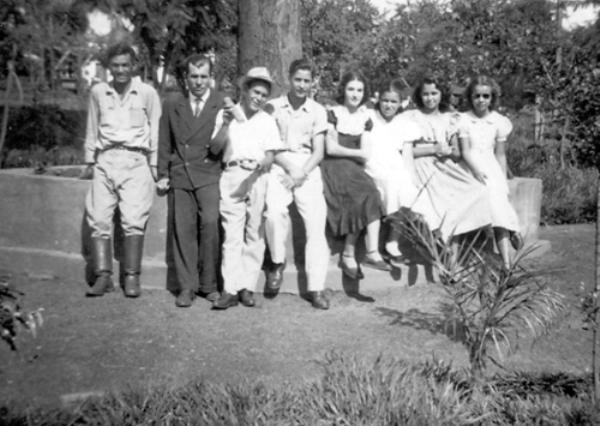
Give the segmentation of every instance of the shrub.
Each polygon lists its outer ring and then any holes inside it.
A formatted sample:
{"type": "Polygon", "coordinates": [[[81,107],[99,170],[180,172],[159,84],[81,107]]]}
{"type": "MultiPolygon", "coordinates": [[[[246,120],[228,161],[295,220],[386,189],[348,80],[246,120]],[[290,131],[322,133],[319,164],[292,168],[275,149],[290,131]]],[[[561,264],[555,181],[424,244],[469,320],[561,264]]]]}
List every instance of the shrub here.
{"type": "Polygon", "coordinates": [[[573,166],[568,166],[561,170],[557,164],[548,163],[539,168],[533,176],[543,180],[542,221],[547,224],[561,224],[594,222],[596,218],[597,189],[598,181],[598,170],[594,168],[580,169],[573,166]]]}
{"type": "Polygon", "coordinates": [[[2,155],[2,167],[32,167],[38,162],[44,162],[48,164],[70,164],[81,161],[82,154],[75,155],[74,152],[82,150],[86,124],[85,111],[63,109],[58,106],[47,104],[34,105],[9,110],[9,119],[6,140],[4,144],[2,155]],[[72,153],[65,156],[66,151],[72,153]]]}
{"type": "Polygon", "coordinates": [[[20,327],[29,331],[35,336],[37,328],[41,326],[43,322],[41,314],[41,309],[33,312],[24,312],[21,308],[19,301],[22,294],[13,288],[9,282],[9,276],[3,274],[0,278],[0,338],[6,342],[12,350],[16,350],[16,338],[20,327]]]}
{"type": "Polygon", "coordinates": [[[0,411],[0,423],[36,425],[70,424],[87,425],[121,424],[224,425],[454,425],[479,424],[493,425],[514,424],[567,424],[588,425],[597,424],[598,417],[592,406],[588,378],[564,377],[557,383],[577,383],[577,394],[573,395],[556,386],[549,392],[544,384],[554,379],[552,375],[511,374],[507,376],[497,376],[480,392],[475,392],[463,371],[454,369],[451,365],[434,359],[415,363],[384,356],[369,361],[335,352],[327,355],[321,364],[323,371],[321,379],[315,382],[304,382],[294,386],[287,384],[269,386],[259,383],[241,383],[237,385],[211,384],[192,380],[186,385],[173,389],[162,386],[128,390],[85,400],[75,406],[57,409],[30,407],[25,413],[8,407],[0,411]],[[520,392],[518,387],[525,384],[526,392],[520,392]]]}
{"type": "Polygon", "coordinates": [[[563,169],[560,164],[558,142],[548,139],[543,146],[534,144],[526,145],[526,140],[520,139],[518,135],[513,136],[508,146],[507,157],[508,169],[516,176],[534,177],[542,179],[543,185],[543,191],[541,219],[544,224],[564,224],[593,222],[596,218],[596,208],[598,173],[596,168],[577,168],[572,162],[568,161],[563,169]]]}
{"type": "Polygon", "coordinates": [[[5,156],[1,162],[3,168],[35,168],[47,166],[72,165],[83,164],[83,150],[70,146],[56,146],[50,149],[46,149],[39,146],[33,146],[27,149],[12,149],[6,152],[5,156]]]}

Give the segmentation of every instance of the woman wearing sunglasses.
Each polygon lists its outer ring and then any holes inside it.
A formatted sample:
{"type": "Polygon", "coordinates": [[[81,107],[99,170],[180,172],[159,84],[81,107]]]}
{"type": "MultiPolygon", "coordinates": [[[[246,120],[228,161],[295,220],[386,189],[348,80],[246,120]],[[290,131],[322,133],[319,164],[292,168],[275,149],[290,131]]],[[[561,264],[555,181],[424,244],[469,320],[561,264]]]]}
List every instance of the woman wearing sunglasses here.
{"type": "Polygon", "coordinates": [[[425,221],[432,231],[437,231],[444,241],[452,243],[456,252],[458,240],[461,235],[491,225],[491,210],[485,186],[459,164],[459,153],[452,147],[457,138],[459,114],[448,112],[447,92],[439,80],[427,75],[416,86],[413,93],[413,100],[419,109],[406,111],[401,115],[419,126],[421,138],[413,143],[415,181],[418,191],[417,204],[423,207],[425,221]]]}
{"type": "Polygon", "coordinates": [[[497,245],[505,267],[510,269],[509,243],[516,249],[521,249],[523,242],[519,230],[518,217],[508,198],[509,192],[507,180],[507,172],[505,148],[507,138],[512,130],[512,125],[509,119],[495,111],[498,105],[500,92],[499,86],[492,78],[485,76],[476,76],[467,87],[465,96],[470,110],[463,114],[460,127],[459,137],[464,161],[476,179],[483,183],[488,191],[492,212],[492,224],[497,245]]]}

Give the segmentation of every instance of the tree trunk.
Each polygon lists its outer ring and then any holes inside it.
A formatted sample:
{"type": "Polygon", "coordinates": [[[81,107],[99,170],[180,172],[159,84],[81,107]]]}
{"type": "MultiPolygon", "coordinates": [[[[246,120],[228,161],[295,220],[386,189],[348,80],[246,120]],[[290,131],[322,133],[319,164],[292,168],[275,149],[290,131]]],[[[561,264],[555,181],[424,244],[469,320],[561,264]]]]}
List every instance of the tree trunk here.
{"type": "Polygon", "coordinates": [[[594,312],[594,323],[592,324],[593,334],[592,361],[592,366],[594,386],[594,398],[596,406],[599,406],[600,402],[600,374],[598,362],[599,343],[598,340],[599,324],[600,316],[598,310],[598,293],[600,289],[600,228],[598,221],[600,218],[600,177],[597,183],[597,213],[595,239],[595,280],[593,296],[594,312]]]}
{"type": "Polygon", "coordinates": [[[265,66],[271,73],[275,81],[272,96],[276,96],[285,90],[289,64],[294,60],[302,57],[302,52],[300,18],[300,3],[296,0],[238,0],[239,27],[238,36],[238,71],[241,76],[250,68],[256,66],[265,66]]]}

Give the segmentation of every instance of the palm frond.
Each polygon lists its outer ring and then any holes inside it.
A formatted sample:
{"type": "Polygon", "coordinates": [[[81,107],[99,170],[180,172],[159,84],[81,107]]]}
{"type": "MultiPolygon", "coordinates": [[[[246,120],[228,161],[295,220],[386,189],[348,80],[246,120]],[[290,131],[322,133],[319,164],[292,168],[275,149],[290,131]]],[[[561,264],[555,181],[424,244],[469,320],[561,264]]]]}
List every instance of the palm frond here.
{"type": "Polygon", "coordinates": [[[482,230],[461,239],[458,247],[454,247],[431,231],[420,217],[404,208],[388,219],[392,227],[399,231],[411,243],[420,255],[436,269],[445,298],[440,305],[441,312],[452,313],[446,317],[454,330],[461,329],[463,343],[469,350],[472,371],[474,375],[481,374],[487,360],[494,360],[487,349],[493,346],[500,362],[517,347],[518,340],[526,335],[535,339],[545,334],[565,308],[562,295],[548,287],[541,271],[529,270],[523,266],[523,260],[538,248],[535,244],[527,246],[515,255],[512,266],[506,270],[499,255],[494,252],[489,231],[482,230]]]}

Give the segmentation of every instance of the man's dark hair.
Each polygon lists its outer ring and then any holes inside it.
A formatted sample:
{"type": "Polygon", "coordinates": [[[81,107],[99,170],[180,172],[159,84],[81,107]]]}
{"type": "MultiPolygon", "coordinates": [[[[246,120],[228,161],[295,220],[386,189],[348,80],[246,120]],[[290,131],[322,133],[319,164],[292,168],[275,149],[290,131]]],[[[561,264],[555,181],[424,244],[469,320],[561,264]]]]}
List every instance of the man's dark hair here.
{"type": "Polygon", "coordinates": [[[126,55],[130,55],[132,63],[137,62],[137,56],[135,51],[132,46],[128,43],[124,42],[120,42],[111,46],[107,48],[104,57],[104,64],[107,68],[109,63],[115,56],[126,55]]]}
{"type": "Polygon", "coordinates": [[[292,77],[297,71],[301,70],[305,70],[311,72],[311,78],[314,78],[315,74],[314,72],[314,68],[313,64],[309,60],[305,58],[300,58],[302,59],[297,59],[292,62],[289,67],[289,76],[292,77]]]}
{"type": "Polygon", "coordinates": [[[209,65],[209,74],[211,74],[212,76],[213,66],[212,62],[206,54],[195,53],[188,56],[181,61],[181,70],[182,75],[186,75],[188,72],[190,64],[198,68],[203,66],[207,64],[209,65]]]}

